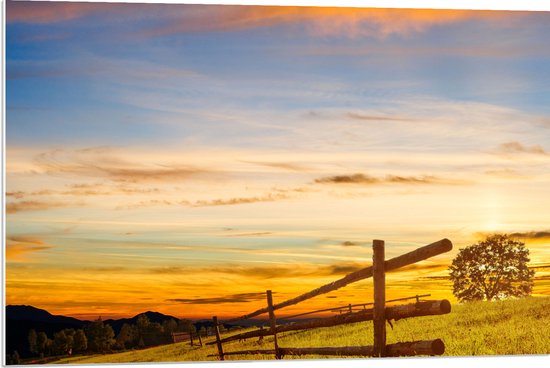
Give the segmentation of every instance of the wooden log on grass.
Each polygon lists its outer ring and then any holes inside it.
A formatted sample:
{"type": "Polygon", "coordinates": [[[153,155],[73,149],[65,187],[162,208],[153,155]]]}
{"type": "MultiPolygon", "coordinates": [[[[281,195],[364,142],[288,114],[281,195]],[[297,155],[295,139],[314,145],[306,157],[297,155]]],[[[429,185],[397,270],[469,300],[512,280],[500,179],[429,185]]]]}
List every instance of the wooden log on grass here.
{"type": "MultiPolygon", "coordinates": [[[[403,305],[386,307],[385,316],[387,320],[398,320],[406,318],[447,314],[451,312],[451,303],[447,300],[435,300],[431,301],[424,301],[403,305]]],[[[355,313],[338,315],[317,320],[281,325],[276,328],[277,333],[326,327],[331,327],[339,325],[373,320],[373,309],[367,309],[355,313]]],[[[231,336],[221,339],[221,343],[263,336],[268,336],[272,334],[270,330],[263,330],[251,331],[231,336]]],[[[205,345],[211,345],[216,344],[216,342],[210,342],[205,345]]]]}
{"type": "MultiPolygon", "coordinates": [[[[410,342],[398,343],[386,345],[385,356],[390,357],[426,355],[434,356],[443,354],[445,350],[445,346],[442,340],[436,339],[434,340],[425,340],[410,342]]],[[[279,348],[282,355],[317,355],[340,356],[374,356],[374,346],[352,346],[350,347],[329,347],[307,348],[279,348]]]]}
{"type": "MultiPolygon", "coordinates": [[[[224,356],[235,355],[254,355],[263,354],[270,355],[275,354],[275,350],[271,349],[267,350],[263,349],[265,350],[259,349],[261,350],[244,350],[240,351],[224,352],[224,356]]],[[[210,357],[215,357],[219,355],[217,354],[211,354],[207,356],[210,357]]]]}
{"type": "MultiPolygon", "coordinates": [[[[450,239],[443,239],[410,252],[391,259],[385,262],[385,268],[386,272],[400,268],[429,258],[449,251],[453,248],[450,239]]],[[[349,274],[342,278],[296,297],[274,305],[275,310],[299,303],[310,298],[336,290],[354,282],[371,277],[373,274],[373,267],[370,266],[349,274]]],[[[226,322],[232,322],[251,318],[268,312],[268,308],[263,308],[251,313],[238,317],[226,320],[226,322]]]]}

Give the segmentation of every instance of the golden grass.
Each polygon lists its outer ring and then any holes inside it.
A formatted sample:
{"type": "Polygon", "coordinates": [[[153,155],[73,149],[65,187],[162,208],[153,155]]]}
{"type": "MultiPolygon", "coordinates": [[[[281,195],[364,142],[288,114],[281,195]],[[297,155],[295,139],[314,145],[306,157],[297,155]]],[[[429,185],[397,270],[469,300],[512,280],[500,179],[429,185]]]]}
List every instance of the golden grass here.
{"type": "MultiPolygon", "coordinates": [[[[550,323],[550,297],[530,297],[521,299],[492,302],[476,302],[453,306],[453,310],[447,315],[414,318],[393,322],[394,329],[387,327],[387,343],[440,338],[444,341],[446,348],[445,356],[515,355],[520,354],[550,354],[550,335],[546,331],[550,323]]],[[[145,362],[170,362],[218,360],[207,355],[218,353],[215,344],[201,348],[196,346],[192,347],[187,343],[177,343],[158,347],[114,354],[74,357],[67,358],[53,362],[57,364],[145,362]]],[[[289,332],[278,335],[279,347],[315,347],[372,345],[372,322],[361,323],[304,331],[289,332]]],[[[241,342],[235,341],[223,345],[225,351],[233,351],[249,349],[273,349],[273,341],[271,337],[267,337],[261,342],[256,338],[241,342]]],[[[240,355],[226,357],[227,360],[253,360],[274,359],[273,355],[240,355]]],[[[318,356],[304,356],[302,357],[285,357],[285,359],[300,358],[312,359],[325,358],[318,356]]],[[[239,331],[221,335],[228,336],[239,331]]],[[[205,342],[214,340],[210,336],[205,342]]]]}

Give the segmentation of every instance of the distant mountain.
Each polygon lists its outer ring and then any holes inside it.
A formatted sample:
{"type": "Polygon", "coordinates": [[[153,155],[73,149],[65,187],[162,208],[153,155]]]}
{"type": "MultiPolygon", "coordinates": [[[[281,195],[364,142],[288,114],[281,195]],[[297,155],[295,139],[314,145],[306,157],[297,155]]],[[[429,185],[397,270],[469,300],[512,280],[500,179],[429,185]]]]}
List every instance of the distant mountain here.
{"type": "Polygon", "coordinates": [[[49,338],[53,338],[53,334],[58,331],[69,328],[79,329],[91,322],[87,321],[83,321],[70,317],[53,315],[45,310],[25,305],[8,305],[5,310],[6,320],[6,352],[10,354],[17,350],[21,357],[26,357],[30,356],[28,344],[28,335],[30,330],[33,329],[37,332],[43,331],[47,334],[49,338]]]}
{"type": "Polygon", "coordinates": [[[72,325],[76,328],[80,328],[89,321],[82,321],[75,318],[58,315],[53,315],[45,310],[26,305],[8,305],[6,308],[6,319],[17,321],[21,321],[26,320],[46,323],[55,324],[63,324],[72,325]]]}
{"type": "Polygon", "coordinates": [[[147,311],[148,312],[141,313],[131,318],[124,318],[115,320],[113,319],[104,320],[104,323],[110,324],[117,335],[124,324],[136,324],[137,320],[139,316],[144,315],[148,318],[150,322],[154,322],[162,324],[164,321],[172,319],[179,322],[179,318],[175,317],[169,315],[165,315],[159,312],[147,311]]]}
{"type": "MultiPolygon", "coordinates": [[[[28,335],[30,330],[33,329],[37,332],[41,331],[46,333],[51,340],[53,337],[54,333],[67,328],[80,329],[92,322],[59,315],[53,315],[45,310],[26,305],[8,305],[5,310],[6,314],[6,353],[12,354],[16,349],[21,357],[29,357],[30,353],[28,345],[28,335]]],[[[104,323],[111,325],[116,335],[125,323],[132,324],[136,324],[137,320],[140,315],[145,315],[152,322],[162,323],[167,320],[172,319],[177,322],[179,319],[175,317],[152,311],[149,311],[139,314],[131,318],[113,319],[104,320],[104,323]]]]}

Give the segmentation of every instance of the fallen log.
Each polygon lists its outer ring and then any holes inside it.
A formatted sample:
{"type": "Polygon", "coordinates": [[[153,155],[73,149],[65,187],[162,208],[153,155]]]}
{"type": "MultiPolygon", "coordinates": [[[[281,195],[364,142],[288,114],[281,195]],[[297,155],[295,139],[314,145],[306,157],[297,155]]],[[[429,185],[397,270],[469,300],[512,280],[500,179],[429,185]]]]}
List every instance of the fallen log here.
{"type": "MultiPolygon", "coordinates": [[[[389,357],[428,355],[442,355],[445,350],[445,345],[441,339],[423,340],[419,341],[390,344],[386,345],[385,350],[385,355],[389,357]]],[[[331,347],[309,348],[279,348],[281,355],[325,355],[348,356],[373,356],[374,350],[373,346],[353,346],[351,347],[331,347]]]]}
{"type": "MultiPolygon", "coordinates": [[[[270,349],[272,350],[247,350],[239,351],[227,352],[223,352],[224,356],[233,355],[251,355],[266,354],[268,355],[275,354],[275,349],[270,349]]],[[[211,354],[207,356],[210,357],[216,357],[219,355],[217,354],[211,354]]]]}

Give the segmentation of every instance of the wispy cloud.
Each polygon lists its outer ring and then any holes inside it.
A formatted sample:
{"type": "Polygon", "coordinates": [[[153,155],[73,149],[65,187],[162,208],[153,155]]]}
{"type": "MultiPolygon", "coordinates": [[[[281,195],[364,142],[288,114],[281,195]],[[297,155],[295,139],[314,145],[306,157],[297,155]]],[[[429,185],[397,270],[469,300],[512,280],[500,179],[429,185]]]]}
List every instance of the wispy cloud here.
{"type": "Polygon", "coordinates": [[[516,141],[510,141],[512,142],[507,142],[500,145],[495,151],[496,153],[508,156],[516,154],[524,154],[545,155],[549,155],[542,146],[538,145],[527,146],[520,143],[516,141]]]}
{"type": "Polygon", "coordinates": [[[427,175],[421,176],[410,176],[388,175],[384,177],[376,177],[360,173],[348,175],[338,175],[319,178],[315,179],[315,183],[322,184],[359,184],[363,185],[384,184],[423,184],[438,185],[465,184],[466,182],[461,180],[447,179],[427,175]]]}
{"type": "Polygon", "coordinates": [[[16,260],[21,259],[21,257],[29,253],[45,250],[52,248],[52,246],[47,244],[41,239],[37,237],[33,236],[21,235],[14,235],[6,237],[6,258],[9,260],[16,260]]]}
{"type": "Polygon", "coordinates": [[[248,204],[262,202],[271,202],[288,199],[290,197],[286,194],[280,193],[269,193],[262,196],[244,197],[240,197],[225,199],[200,200],[193,202],[192,206],[196,207],[219,206],[237,205],[244,204],[248,204]]]}
{"type": "Polygon", "coordinates": [[[165,300],[171,302],[175,302],[187,304],[208,304],[231,303],[245,303],[260,300],[266,299],[265,293],[240,293],[238,294],[232,294],[224,296],[219,297],[207,298],[200,298],[190,299],[184,298],[170,299],[165,300]]]}
{"type": "Polygon", "coordinates": [[[44,172],[51,175],[65,174],[92,177],[96,178],[101,177],[109,179],[113,181],[129,183],[175,181],[186,179],[192,176],[209,172],[209,170],[185,165],[152,163],[146,164],[139,162],[130,162],[117,156],[107,147],[94,148],[71,151],[63,150],[56,150],[43,153],[35,157],[35,164],[44,172]]]}
{"type": "Polygon", "coordinates": [[[340,244],[345,247],[358,246],[363,245],[363,243],[361,243],[350,241],[345,241],[340,244]]]}
{"type": "Polygon", "coordinates": [[[283,162],[268,162],[246,161],[242,161],[242,162],[256,165],[265,166],[267,167],[289,171],[303,172],[308,170],[308,168],[302,165],[293,163],[283,162]]]}
{"type": "Polygon", "coordinates": [[[13,214],[24,211],[39,211],[57,208],[70,207],[76,205],[83,205],[81,204],[68,203],[62,202],[45,201],[41,201],[28,200],[28,201],[12,202],[6,203],[6,214],[13,214]]]}
{"type": "Polygon", "coordinates": [[[159,267],[150,269],[149,272],[154,274],[169,275],[178,275],[189,274],[189,272],[198,273],[218,273],[256,279],[282,279],[306,277],[339,276],[353,272],[365,267],[365,264],[353,262],[344,262],[327,265],[319,265],[306,263],[296,264],[275,264],[267,266],[253,266],[231,265],[223,267],[206,268],[202,267],[188,268],[190,267],[159,267]]]}
{"type": "Polygon", "coordinates": [[[185,21],[179,18],[151,29],[143,34],[150,36],[160,36],[170,34],[203,31],[232,31],[282,25],[292,25],[301,24],[309,35],[320,37],[343,36],[354,38],[361,37],[384,37],[395,34],[400,35],[406,35],[422,32],[436,25],[454,23],[477,17],[482,18],[494,17],[489,13],[483,12],[427,10],[346,8],[298,7],[260,7],[248,6],[244,7],[228,7],[208,9],[211,13],[205,12],[185,21]]]}
{"type": "Polygon", "coordinates": [[[344,115],[347,116],[345,117],[356,120],[371,121],[393,121],[397,122],[404,121],[415,121],[416,119],[401,117],[396,117],[380,115],[367,115],[359,113],[354,112],[350,112],[344,115]]]}
{"type": "Polygon", "coordinates": [[[366,36],[383,37],[391,35],[407,35],[423,32],[434,26],[456,23],[474,18],[481,19],[498,20],[509,16],[505,13],[459,10],[437,10],[389,9],[307,7],[277,6],[210,6],[171,4],[132,4],[29,2],[7,1],[7,22],[46,23],[56,23],[93,16],[101,16],[102,21],[116,22],[127,21],[138,21],[153,13],[159,21],[156,25],[142,30],[142,36],[155,37],[179,33],[222,31],[226,32],[284,25],[301,25],[308,34],[319,37],[342,36],[357,38],[366,36]]]}
{"type": "Polygon", "coordinates": [[[543,231],[539,231],[521,232],[510,233],[511,236],[521,238],[534,240],[541,239],[550,239],[550,230],[547,230],[543,231]]]}

